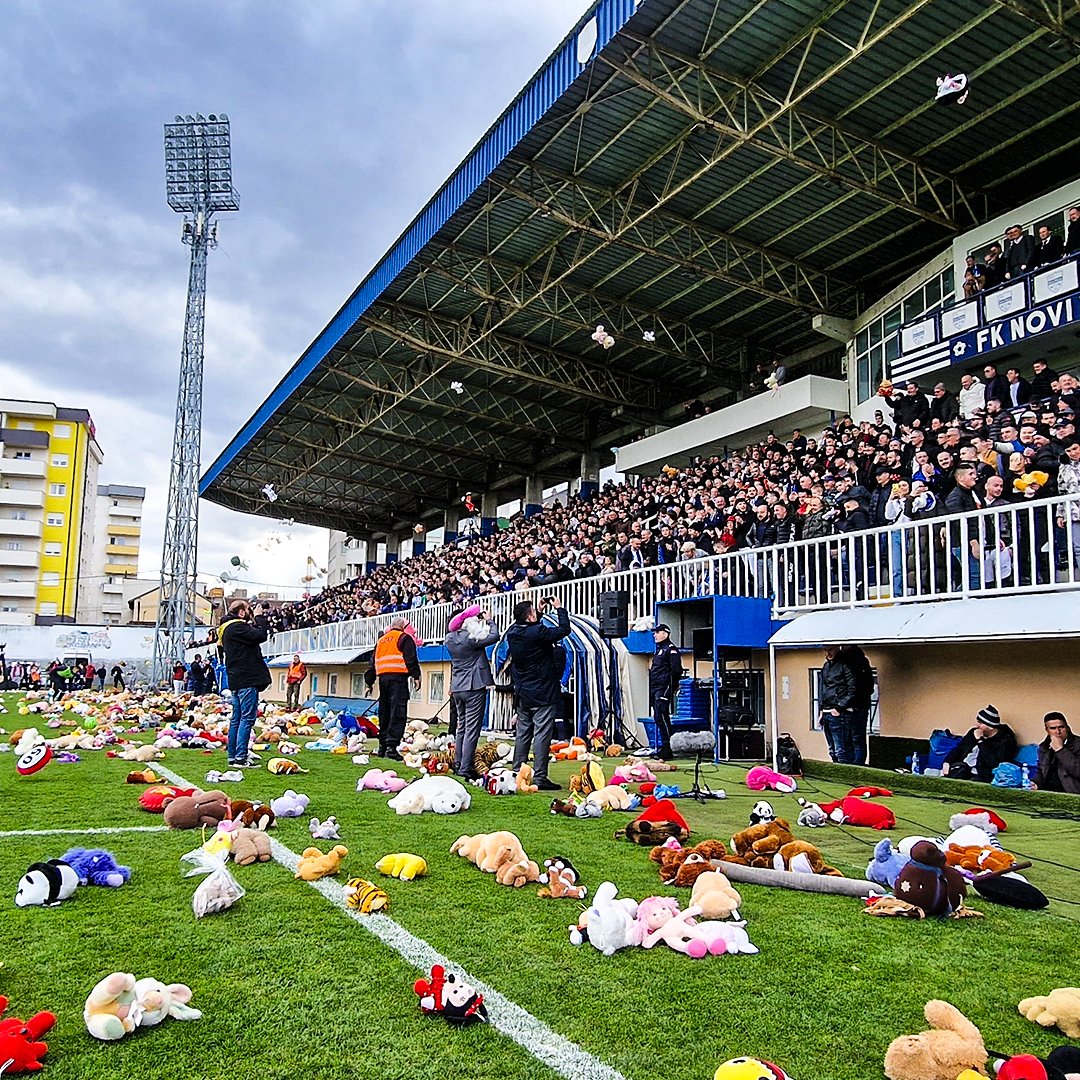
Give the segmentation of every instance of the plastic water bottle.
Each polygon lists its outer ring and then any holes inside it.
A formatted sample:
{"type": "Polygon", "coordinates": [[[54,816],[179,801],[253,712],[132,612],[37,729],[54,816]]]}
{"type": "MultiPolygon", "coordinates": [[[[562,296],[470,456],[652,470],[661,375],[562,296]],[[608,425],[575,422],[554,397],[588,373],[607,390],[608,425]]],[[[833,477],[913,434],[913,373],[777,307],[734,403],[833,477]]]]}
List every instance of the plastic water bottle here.
{"type": "Polygon", "coordinates": [[[916,775],[921,774],[922,768],[918,753],[913,751],[911,762],[912,774],[916,775]]]}
{"type": "Polygon", "coordinates": [[[1029,768],[1027,764],[1021,764],[1021,788],[1030,790],[1032,786],[1032,783],[1029,776],[1029,768]]]}

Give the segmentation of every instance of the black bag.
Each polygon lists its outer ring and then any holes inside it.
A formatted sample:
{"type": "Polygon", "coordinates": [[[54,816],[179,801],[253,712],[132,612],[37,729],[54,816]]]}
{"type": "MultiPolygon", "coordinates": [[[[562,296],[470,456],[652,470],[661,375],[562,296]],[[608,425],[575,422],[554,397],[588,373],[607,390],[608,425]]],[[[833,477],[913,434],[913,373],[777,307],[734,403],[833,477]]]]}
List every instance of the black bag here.
{"type": "Polygon", "coordinates": [[[779,734],[776,745],[777,771],[783,774],[791,776],[803,776],[803,761],[799,750],[791,734],[785,732],[779,734]]]}

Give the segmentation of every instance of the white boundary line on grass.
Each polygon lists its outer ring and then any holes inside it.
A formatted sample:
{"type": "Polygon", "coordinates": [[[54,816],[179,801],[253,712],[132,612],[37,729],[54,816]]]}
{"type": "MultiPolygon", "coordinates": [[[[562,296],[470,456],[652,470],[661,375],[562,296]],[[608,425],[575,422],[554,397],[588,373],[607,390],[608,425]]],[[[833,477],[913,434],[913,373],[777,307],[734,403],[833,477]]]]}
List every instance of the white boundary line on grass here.
{"type": "Polygon", "coordinates": [[[168,831],[167,826],[144,826],[56,829],[22,830],[0,831],[0,839],[23,837],[40,837],[60,835],[85,835],[139,833],[155,833],[168,831]]]}
{"type": "MultiPolygon", "coordinates": [[[[628,1080],[625,1076],[557,1032],[496,990],[462,971],[463,978],[483,995],[492,1027],[511,1039],[537,1059],[568,1080],[628,1080]]],[[[387,915],[378,914],[364,915],[347,907],[343,885],[327,877],[307,884],[321,894],[327,901],[426,975],[435,964],[459,970],[463,970],[422,939],[414,935],[387,915]]],[[[274,860],[294,874],[301,857],[271,836],[271,849],[274,860]]],[[[173,783],[187,788],[194,784],[156,762],[155,769],[173,783]]]]}

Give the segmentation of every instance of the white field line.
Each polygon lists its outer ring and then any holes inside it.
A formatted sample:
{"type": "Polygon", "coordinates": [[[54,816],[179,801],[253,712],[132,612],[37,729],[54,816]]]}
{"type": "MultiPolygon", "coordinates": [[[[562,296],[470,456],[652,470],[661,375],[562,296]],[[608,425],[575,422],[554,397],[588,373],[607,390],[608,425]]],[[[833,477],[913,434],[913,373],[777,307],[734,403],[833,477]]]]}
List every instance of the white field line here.
{"type": "Polygon", "coordinates": [[[63,835],[97,835],[133,833],[155,833],[169,831],[165,825],[155,826],[112,827],[90,828],[23,830],[0,831],[0,839],[23,837],[39,837],[63,835]]]}
{"type": "MultiPolygon", "coordinates": [[[[426,942],[384,914],[363,915],[347,906],[344,888],[338,881],[328,877],[307,884],[321,894],[327,901],[427,976],[435,963],[462,972],[463,978],[481,994],[489,1011],[489,1021],[494,1028],[511,1039],[537,1059],[568,1080],[626,1080],[624,1075],[564,1037],[496,990],[474,978],[426,942]]],[[[294,874],[300,856],[271,836],[271,849],[274,860],[294,874]]],[[[156,762],[156,771],[175,784],[185,787],[197,786],[156,762]]]]}

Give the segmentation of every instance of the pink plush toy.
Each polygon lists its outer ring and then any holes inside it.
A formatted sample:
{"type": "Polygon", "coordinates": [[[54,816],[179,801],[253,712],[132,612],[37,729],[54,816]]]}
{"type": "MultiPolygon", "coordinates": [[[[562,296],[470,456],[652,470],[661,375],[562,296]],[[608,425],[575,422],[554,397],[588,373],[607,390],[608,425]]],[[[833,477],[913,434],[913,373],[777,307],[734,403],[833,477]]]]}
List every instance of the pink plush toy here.
{"type": "Polygon", "coordinates": [[[659,942],[694,958],[727,953],[755,953],[759,951],[750,942],[745,930],[736,924],[711,921],[695,922],[695,918],[701,914],[701,908],[692,905],[680,913],[678,902],[673,897],[647,897],[638,907],[637,920],[643,948],[650,948],[659,942]]]}
{"type": "Polygon", "coordinates": [[[611,784],[641,783],[656,782],[656,775],[642,763],[638,762],[629,765],[625,764],[618,766],[611,779],[611,784]]]}
{"type": "Polygon", "coordinates": [[[785,793],[793,793],[797,787],[795,779],[791,777],[780,773],[768,767],[759,765],[750,769],[746,778],[747,785],[751,790],[761,791],[768,788],[785,793]]]}
{"type": "Polygon", "coordinates": [[[398,777],[395,770],[370,769],[357,781],[357,791],[372,790],[393,794],[399,792],[405,788],[408,782],[403,778],[398,777]]]}
{"type": "Polygon", "coordinates": [[[841,800],[821,804],[821,808],[834,823],[884,830],[894,828],[896,823],[893,811],[888,807],[860,797],[854,797],[849,795],[841,800]]]}
{"type": "Polygon", "coordinates": [[[460,630],[465,621],[478,615],[482,609],[480,605],[475,604],[468,607],[450,620],[448,626],[448,632],[454,632],[460,630]]]}

